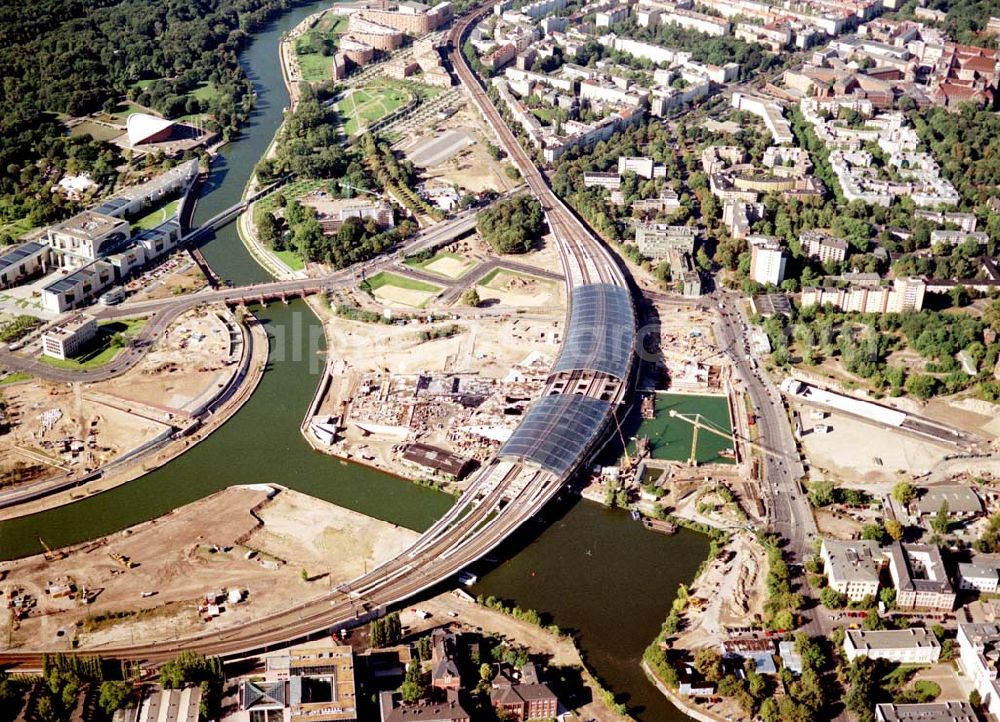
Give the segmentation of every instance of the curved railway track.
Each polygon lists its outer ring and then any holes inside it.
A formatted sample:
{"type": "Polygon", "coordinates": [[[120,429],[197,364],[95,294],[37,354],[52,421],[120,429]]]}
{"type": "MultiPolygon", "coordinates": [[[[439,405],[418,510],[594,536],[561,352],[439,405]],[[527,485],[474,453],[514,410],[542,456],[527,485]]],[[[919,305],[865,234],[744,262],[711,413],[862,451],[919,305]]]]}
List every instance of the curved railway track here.
{"type": "MultiPolygon", "coordinates": [[[[610,381],[607,373],[585,368],[552,374],[543,394],[573,401],[573,396],[588,396],[601,400],[602,417],[589,421],[587,441],[555,469],[527,457],[502,451],[483,467],[453,507],[404,552],[367,573],[324,594],[246,624],[184,637],[126,646],[85,649],[81,653],[138,661],[155,667],[187,649],[228,658],[241,658],[357,624],[384,613],[386,609],[450,578],[491,551],[546,505],[595,449],[613,421],[615,409],[627,393],[630,370],[610,381]]],[[[535,194],[539,197],[559,249],[571,303],[574,289],[593,284],[617,288],[616,294],[627,293],[627,280],[609,251],[552,192],[542,175],[509,130],[461,56],[459,41],[472,22],[482,14],[483,9],[458,21],[451,32],[454,68],[535,194]]],[[[42,651],[0,652],[0,665],[34,668],[41,664],[42,651]]],[[[574,423],[572,418],[548,418],[544,428],[555,435],[574,423]]],[[[630,335],[626,330],[623,343],[628,356],[626,367],[631,368],[635,349],[634,315],[630,335]]],[[[582,342],[598,345],[601,337],[588,328],[582,342]]]]}

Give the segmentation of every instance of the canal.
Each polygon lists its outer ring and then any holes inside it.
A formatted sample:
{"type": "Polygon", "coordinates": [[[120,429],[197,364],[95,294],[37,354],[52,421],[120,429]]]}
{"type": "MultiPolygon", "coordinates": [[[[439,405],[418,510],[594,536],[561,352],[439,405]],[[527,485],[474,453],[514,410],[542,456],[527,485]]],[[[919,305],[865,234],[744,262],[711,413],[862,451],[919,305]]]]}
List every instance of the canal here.
{"type": "MultiPolygon", "coordinates": [[[[362,466],[345,463],[312,451],[299,434],[299,425],[320,377],[322,346],[320,324],[302,301],[257,310],[272,342],[267,370],[256,392],[232,419],[198,445],[161,468],[123,486],[56,509],[0,523],[0,558],[12,558],[40,552],[39,536],[53,547],[79,542],[133,525],[237,483],[276,483],[368,515],[421,531],[453,503],[450,496],[362,466]]],[[[688,581],[708,549],[706,538],[684,531],[671,538],[647,531],[626,514],[568,500],[557,505],[496,554],[498,559],[509,559],[485,575],[476,589],[539,610],[561,627],[575,631],[591,669],[628,704],[642,722],[684,719],[645,679],[638,665],[643,649],[655,637],[679,583],[688,581]]],[[[223,149],[201,191],[195,224],[238,201],[257,161],[263,155],[281,121],[288,98],[277,59],[280,36],[329,2],[315,2],[292,10],[257,34],[240,57],[257,90],[257,107],[238,140],[223,149]]],[[[268,280],[266,272],[248,255],[231,223],[201,248],[207,260],[221,277],[239,284],[268,280]]]]}

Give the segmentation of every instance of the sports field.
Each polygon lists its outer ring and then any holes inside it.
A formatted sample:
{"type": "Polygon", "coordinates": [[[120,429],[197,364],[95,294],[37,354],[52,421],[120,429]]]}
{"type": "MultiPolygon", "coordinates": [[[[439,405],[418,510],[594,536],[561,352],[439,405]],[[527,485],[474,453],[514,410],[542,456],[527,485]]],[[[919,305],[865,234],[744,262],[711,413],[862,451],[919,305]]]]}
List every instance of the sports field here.
{"type": "Polygon", "coordinates": [[[409,259],[405,264],[450,279],[456,279],[466,274],[470,269],[476,265],[475,261],[455,253],[441,251],[426,260],[409,259]]]}
{"type": "Polygon", "coordinates": [[[380,119],[396,111],[412,99],[413,95],[403,87],[383,82],[374,84],[365,88],[358,88],[348,91],[349,94],[336,105],[336,109],[343,120],[345,132],[350,136],[362,131],[372,122],[380,119]]]}
{"type": "Polygon", "coordinates": [[[439,286],[387,272],[381,272],[363,282],[363,288],[368,291],[377,299],[385,302],[399,304],[416,308],[422,307],[432,298],[442,290],[439,286]]]}

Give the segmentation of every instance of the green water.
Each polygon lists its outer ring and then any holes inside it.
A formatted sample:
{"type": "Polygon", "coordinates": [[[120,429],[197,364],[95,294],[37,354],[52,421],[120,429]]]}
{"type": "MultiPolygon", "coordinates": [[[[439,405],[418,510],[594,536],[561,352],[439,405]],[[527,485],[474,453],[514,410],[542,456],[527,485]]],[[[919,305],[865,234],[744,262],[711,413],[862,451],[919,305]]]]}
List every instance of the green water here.
{"type": "MultiPolygon", "coordinates": [[[[636,436],[646,436],[650,441],[650,456],[655,459],[682,460],[690,459],[694,427],[686,421],[669,416],[671,409],[693,419],[697,413],[701,415],[701,423],[717,427],[720,431],[731,433],[727,398],[722,396],[700,396],[681,394],[657,394],[655,401],[656,419],[642,420],[638,406],[634,406],[623,426],[623,432],[629,441],[629,454],[634,453],[635,445],[631,439],[636,436]]],[[[732,441],[700,428],[697,439],[696,456],[698,463],[732,463],[731,459],[720,456],[720,452],[732,447],[732,441]]]]}
{"type": "MultiPolygon", "coordinates": [[[[0,558],[11,558],[40,552],[38,535],[53,547],[87,540],[150,519],[230,485],[263,482],[277,483],[375,517],[418,530],[424,529],[453,503],[450,497],[367,468],[340,462],[312,451],[300,436],[299,425],[317,384],[322,340],[321,326],[302,301],[286,306],[279,303],[257,313],[273,340],[268,367],[256,392],[230,421],[197,446],[160,469],[116,489],[53,510],[0,523],[0,558]]],[[[551,615],[555,624],[575,630],[592,670],[626,701],[642,722],[685,719],[646,681],[638,665],[643,649],[656,635],[679,583],[688,580],[708,550],[707,539],[684,531],[672,538],[650,532],[621,512],[612,512],[581,501],[547,509],[545,515],[495,554],[498,559],[512,558],[484,576],[480,589],[551,615]]],[[[257,90],[257,106],[240,139],[224,149],[203,189],[195,217],[196,224],[238,201],[252,170],[272,139],[288,101],[277,60],[280,35],[329,2],[318,2],[296,8],[259,33],[240,57],[257,90]]],[[[267,274],[248,256],[231,223],[203,246],[203,254],[221,277],[239,284],[268,280],[267,274]]],[[[665,440],[668,451],[684,445],[665,440]]]]}
{"type": "Polygon", "coordinates": [[[500,549],[496,558],[509,559],[487,574],[473,589],[474,594],[492,595],[523,607],[536,609],[561,628],[573,633],[589,667],[640,722],[678,722],[688,719],[650,684],[639,667],[644,649],[658,634],[680,583],[688,583],[708,550],[708,537],[684,530],[671,537],[651,532],[623,512],[609,510],[581,500],[564,508],[546,508],[542,522],[531,522],[523,537],[500,549]],[[534,532],[538,538],[525,541],[534,532]]]}

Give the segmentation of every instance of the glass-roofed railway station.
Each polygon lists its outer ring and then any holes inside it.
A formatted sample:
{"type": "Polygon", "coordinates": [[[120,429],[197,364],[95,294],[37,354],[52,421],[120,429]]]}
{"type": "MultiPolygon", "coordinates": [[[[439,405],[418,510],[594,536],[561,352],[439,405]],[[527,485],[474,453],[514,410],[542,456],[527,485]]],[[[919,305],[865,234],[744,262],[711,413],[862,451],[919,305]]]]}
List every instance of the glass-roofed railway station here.
{"type": "Polygon", "coordinates": [[[589,284],[572,289],[569,323],[562,350],[554,366],[543,396],[535,402],[498,454],[500,460],[523,463],[526,470],[546,472],[562,482],[590,454],[601,439],[617,405],[622,399],[635,357],[635,316],[628,289],[610,284],[589,284]]]}

